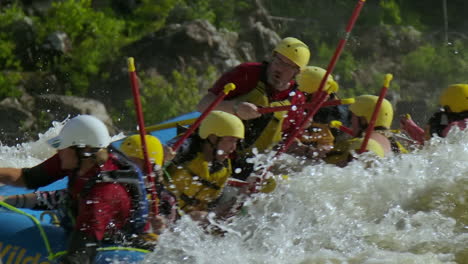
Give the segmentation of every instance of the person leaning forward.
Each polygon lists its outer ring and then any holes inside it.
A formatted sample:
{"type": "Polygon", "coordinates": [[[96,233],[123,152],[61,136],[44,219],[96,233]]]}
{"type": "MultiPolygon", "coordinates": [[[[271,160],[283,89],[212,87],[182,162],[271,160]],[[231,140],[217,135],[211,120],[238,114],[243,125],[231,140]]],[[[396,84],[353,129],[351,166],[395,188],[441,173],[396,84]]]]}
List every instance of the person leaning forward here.
{"type": "Polygon", "coordinates": [[[432,137],[436,135],[440,137],[446,137],[449,132],[453,127],[457,127],[461,130],[465,130],[468,125],[468,84],[452,84],[443,90],[439,98],[439,102],[441,107],[440,111],[435,112],[428,121],[425,129],[420,128],[408,115],[400,119],[400,127],[413,139],[421,145],[432,137]]]}
{"type": "Polygon", "coordinates": [[[72,217],[67,223],[63,223],[64,227],[69,227],[70,237],[66,255],[60,259],[60,263],[93,263],[99,245],[107,241],[111,242],[117,234],[126,235],[144,233],[148,222],[148,204],[142,202],[146,201],[144,192],[139,199],[133,190],[140,188],[139,194],[145,191],[141,187],[141,176],[138,169],[122,155],[108,147],[111,141],[107,128],[101,120],[89,115],[80,115],[69,120],[60,131],[59,135],[48,142],[51,146],[57,149],[57,153],[42,163],[31,168],[0,168],[0,183],[35,189],[52,183],[68,176],[67,205],[72,217]],[[135,186],[119,183],[119,173],[137,179],[135,186]]]}
{"type": "MultiPolygon", "coordinates": [[[[345,166],[349,161],[349,156],[350,146],[354,146],[359,138],[364,137],[369,125],[378,100],[378,97],[374,95],[361,95],[356,97],[354,103],[350,105],[349,109],[351,113],[352,139],[346,139],[338,141],[336,143],[333,150],[328,153],[325,159],[326,162],[336,164],[340,166],[345,166]]],[[[395,138],[395,134],[390,129],[393,118],[393,108],[389,100],[383,99],[375,121],[375,126],[370,135],[370,139],[372,139],[372,143],[369,143],[370,150],[380,156],[387,156],[393,153],[407,153],[407,151],[399,141],[395,138]],[[381,153],[380,148],[384,151],[381,153]]]]}
{"type": "Polygon", "coordinates": [[[188,138],[177,152],[176,155],[165,169],[164,180],[164,187],[175,195],[178,205],[180,214],[189,214],[194,220],[201,221],[205,220],[208,212],[213,211],[217,200],[220,196],[228,180],[232,173],[232,169],[230,155],[236,150],[238,142],[244,138],[244,126],[241,120],[234,115],[221,111],[212,111],[202,122],[197,133],[195,133],[188,138]]]}
{"type": "Polygon", "coordinates": [[[277,112],[263,115],[257,110],[261,107],[301,104],[305,102],[303,94],[297,88],[293,79],[308,64],[310,53],[308,46],[296,38],[289,37],[280,41],[274,50],[271,61],[260,63],[242,63],[230,71],[225,73],[216,81],[214,85],[198,104],[197,108],[201,113],[208,107],[223,90],[224,86],[228,83],[236,84],[236,89],[228,94],[223,102],[215,108],[236,115],[245,122],[246,136],[240,147],[241,152],[248,154],[255,148],[262,152],[274,146],[281,141],[283,135],[291,133],[295,125],[284,125],[292,130],[290,131],[283,130],[283,123],[288,122],[299,124],[303,119],[303,111],[277,112]]]}

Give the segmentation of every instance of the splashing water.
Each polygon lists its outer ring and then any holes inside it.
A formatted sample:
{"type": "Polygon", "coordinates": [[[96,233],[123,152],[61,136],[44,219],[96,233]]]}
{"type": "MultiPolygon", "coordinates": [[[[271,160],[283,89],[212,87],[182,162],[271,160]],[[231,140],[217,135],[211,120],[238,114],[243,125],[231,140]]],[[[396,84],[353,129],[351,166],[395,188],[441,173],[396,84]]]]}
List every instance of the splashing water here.
{"type": "MultiPolygon", "coordinates": [[[[370,264],[393,263],[467,263],[468,255],[468,154],[468,133],[456,131],[444,139],[434,138],[421,149],[409,154],[404,154],[377,160],[364,154],[345,168],[341,168],[327,164],[315,164],[285,155],[275,162],[267,155],[257,155],[256,167],[268,167],[268,161],[280,166],[280,170],[287,168],[288,178],[282,177],[281,173],[273,175],[278,182],[277,190],[268,194],[258,193],[245,203],[246,212],[227,222],[216,222],[217,227],[225,231],[223,236],[209,234],[186,215],[170,230],[162,234],[157,249],[148,255],[143,263],[269,263],[295,263],[299,264],[320,263],[366,263],[370,264]]],[[[56,134],[61,124],[57,123],[36,142],[22,144],[15,147],[0,146],[0,165],[18,167],[35,165],[55,152],[47,146],[46,140],[56,134]]]]}
{"type": "MultiPolygon", "coordinates": [[[[15,146],[5,146],[0,143],[0,167],[11,167],[16,168],[31,167],[36,165],[55,154],[56,150],[47,143],[48,140],[58,135],[63,126],[68,119],[61,122],[54,121],[51,128],[43,134],[39,134],[37,141],[33,142],[18,144],[15,146]]],[[[121,139],[125,136],[121,133],[112,137],[112,141],[121,139]]]]}
{"type": "Polygon", "coordinates": [[[248,214],[241,215],[227,223],[217,223],[226,233],[222,236],[209,235],[188,218],[182,218],[173,231],[164,233],[155,252],[147,256],[146,263],[351,263],[467,263],[468,251],[468,133],[457,131],[445,139],[434,138],[422,149],[415,152],[373,161],[369,167],[370,156],[363,156],[342,169],[329,164],[307,165],[290,157],[283,157],[278,163],[291,164],[288,180],[281,181],[278,188],[270,194],[258,194],[246,203],[248,214]]]}

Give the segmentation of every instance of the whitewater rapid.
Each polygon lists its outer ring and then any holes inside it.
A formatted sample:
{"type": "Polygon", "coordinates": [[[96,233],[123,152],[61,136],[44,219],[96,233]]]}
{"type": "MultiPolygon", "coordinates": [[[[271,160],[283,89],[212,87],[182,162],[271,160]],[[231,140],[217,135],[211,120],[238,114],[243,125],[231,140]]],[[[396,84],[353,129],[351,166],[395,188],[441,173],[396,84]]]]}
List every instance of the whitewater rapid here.
{"type": "MultiPolygon", "coordinates": [[[[146,257],[144,263],[254,263],[291,263],[295,264],[324,263],[365,263],[372,264],[395,263],[468,263],[468,132],[456,131],[444,139],[434,138],[421,149],[405,154],[372,161],[366,156],[354,161],[344,168],[326,164],[308,165],[308,162],[285,156],[274,162],[289,170],[287,179],[275,174],[279,184],[278,188],[270,194],[258,194],[246,203],[247,212],[229,222],[214,223],[227,232],[222,236],[211,235],[187,217],[183,217],[171,230],[161,234],[158,248],[146,257]]],[[[47,146],[46,140],[56,135],[62,124],[55,122],[53,127],[39,137],[38,141],[20,144],[14,147],[0,146],[0,167],[31,167],[53,155],[54,150],[47,146]]],[[[270,160],[260,156],[257,161],[270,160]]]]}
{"type": "Polygon", "coordinates": [[[289,163],[292,169],[288,180],[283,180],[273,193],[256,195],[247,205],[248,213],[235,219],[231,222],[219,224],[228,232],[222,237],[209,235],[187,218],[183,218],[173,230],[162,235],[159,246],[153,254],[147,257],[146,263],[298,263],[373,263],[468,263],[468,132],[455,132],[445,139],[434,138],[422,149],[409,154],[404,154],[375,161],[370,165],[365,159],[355,161],[345,168],[324,164],[308,166],[293,158],[285,157],[277,162],[285,166],[289,163]]]}

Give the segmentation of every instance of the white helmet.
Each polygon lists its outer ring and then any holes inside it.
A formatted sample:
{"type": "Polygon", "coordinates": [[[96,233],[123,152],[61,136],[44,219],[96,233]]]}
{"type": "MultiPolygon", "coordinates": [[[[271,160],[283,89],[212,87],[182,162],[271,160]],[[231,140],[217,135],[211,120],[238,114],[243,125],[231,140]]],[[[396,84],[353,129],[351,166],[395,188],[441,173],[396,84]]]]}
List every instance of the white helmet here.
{"type": "Polygon", "coordinates": [[[111,140],[107,127],[102,121],[93,116],[87,115],[80,115],[69,120],[64,126],[57,137],[52,138],[47,142],[53,147],[59,149],[64,149],[71,146],[85,147],[86,146],[94,148],[105,148],[110,144],[111,140]]]}

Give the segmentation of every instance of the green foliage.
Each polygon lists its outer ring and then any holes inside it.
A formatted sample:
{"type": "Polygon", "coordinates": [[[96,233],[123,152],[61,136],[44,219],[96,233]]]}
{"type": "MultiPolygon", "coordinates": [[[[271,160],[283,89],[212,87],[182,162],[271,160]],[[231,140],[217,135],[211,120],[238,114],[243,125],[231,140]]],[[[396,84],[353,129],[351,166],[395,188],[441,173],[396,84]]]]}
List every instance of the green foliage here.
{"type": "Polygon", "coordinates": [[[125,20],[127,25],[126,29],[132,39],[137,39],[142,36],[149,33],[157,31],[163,27],[171,11],[179,4],[180,0],[161,0],[157,1],[151,0],[142,0],[142,1],[129,17],[125,20]]]}
{"type": "Polygon", "coordinates": [[[25,17],[24,13],[20,8],[14,5],[9,8],[3,9],[0,15],[0,69],[22,70],[21,69],[20,61],[16,58],[14,53],[16,47],[12,30],[11,29],[12,24],[21,19],[25,17]]]}
{"type": "Polygon", "coordinates": [[[384,24],[397,24],[395,25],[401,24],[402,20],[402,17],[401,17],[399,5],[397,4],[395,0],[383,0],[379,3],[383,11],[382,22],[384,22],[384,24]]]}
{"type": "Polygon", "coordinates": [[[189,1],[181,1],[181,6],[184,10],[185,12],[185,19],[189,20],[200,19],[204,19],[210,22],[210,23],[214,23],[216,18],[216,15],[214,11],[210,8],[210,4],[211,0],[201,0],[193,1],[187,0],[189,1]]]}
{"type": "Polygon", "coordinates": [[[409,80],[416,81],[424,81],[437,88],[444,87],[451,83],[467,82],[466,73],[468,70],[467,55],[461,51],[466,50],[467,44],[457,41],[451,46],[432,46],[428,44],[419,48],[405,56],[403,60],[403,67],[404,77],[409,80]]]}
{"type": "MultiPolygon", "coordinates": [[[[334,74],[340,76],[340,83],[345,82],[350,82],[354,80],[353,72],[358,68],[358,63],[350,52],[343,51],[340,57],[339,61],[336,65],[334,70],[334,74]]],[[[322,68],[326,69],[329,63],[330,59],[333,55],[335,51],[333,48],[325,43],[321,43],[317,50],[317,58],[313,64],[314,65],[321,65],[322,68]]]]}
{"type": "Polygon", "coordinates": [[[239,18],[242,14],[242,13],[251,8],[252,4],[246,0],[203,0],[180,0],[180,4],[173,11],[171,15],[175,17],[176,22],[199,19],[203,19],[208,21],[219,28],[224,28],[235,31],[240,29],[240,23],[239,18]]]}
{"type": "MultiPolygon", "coordinates": [[[[142,75],[142,89],[141,99],[144,117],[147,124],[154,124],[193,110],[201,98],[201,90],[199,87],[199,78],[201,77],[206,81],[210,83],[214,81],[214,75],[215,69],[212,67],[208,67],[206,72],[200,75],[194,68],[188,67],[184,73],[176,71],[172,71],[172,79],[170,83],[161,76],[149,77],[142,75]]],[[[127,107],[132,113],[134,119],[135,117],[133,99],[130,99],[125,102],[127,107]]]]}
{"type": "Polygon", "coordinates": [[[22,92],[15,87],[21,79],[20,71],[22,70],[21,64],[19,60],[15,55],[15,51],[16,45],[13,38],[13,34],[10,28],[13,23],[25,17],[24,12],[15,5],[2,10],[0,14],[0,68],[2,71],[0,75],[0,98],[11,97],[17,97],[21,96],[22,92]]]}
{"type": "Polygon", "coordinates": [[[465,55],[458,52],[458,48],[464,48],[462,44],[458,42],[454,47],[450,47],[446,46],[436,47],[428,45],[423,46],[412,52],[405,57],[403,61],[404,70],[407,75],[406,78],[414,80],[424,80],[433,81],[440,80],[440,82],[448,82],[455,76],[460,76],[466,73],[467,67],[465,55]]]}
{"type": "Polygon", "coordinates": [[[40,29],[38,33],[39,37],[38,43],[42,43],[49,34],[58,31],[65,32],[70,38],[73,45],[69,55],[58,57],[54,64],[58,66],[52,69],[50,65],[48,70],[57,71],[62,79],[66,80],[72,85],[66,92],[77,95],[85,95],[88,88],[90,79],[99,75],[100,69],[102,63],[111,59],[119,52],[119,48],[126,44],[126,39],[121,34],[125,24],[123,21],[110,17],[104,15],[104,13],[95,11],[91,8],[91,0],[68,0],[63,2],[55,2],[46,20],[42,21],[40,29]]]}
{"type": "Polygon", "coordinates": [[[16,46],[14,42],[14,41],[8,39],[3,37],[4,33],[0,33],[0,67],[3,69],[14,69],[18,70],[22,68],[18,59],[17,60],[14,54],[14,50],[16,46]]]}
{"type": "MultiPolygon", "coordinates": [[[[29,16],[34,22],[37,48],[43,45],[47,36],[56,31],[65,32],[70,38],[72,46],[70,52],[38,61],[37,71],[51,71],[65,87],[64,94],[73,95],[86,95],[91,80],[110,77],[110,73],[104,70],[104,66],[124,56],[120,50],[124,46],[162,28],[169,22],[181,23],[195,19],[206,19],[219,28],[241,31],[247,16],[258,12],[252,0],[139,0],[135,9],[120,13],[112,10],[114,1],[101,1],[102,11],[94,10],[91,6],[92,0],[63,0],[54,2],[52,7],[44,17],[29,16]]],[[[348,96],[365,93],[377,93],[381,87],[384,73],[375,73],[375,67],[371,70],[364,83],[360,83],[355,74],[358,69],[366,70],[374,63],[368,59],[388,55],[376,54],[366,57],[366,50],[360,49],[361,55],[353,53],[353,38],[359,46],[359,37],[363,31],[377,26],[390,25],[386,41],[391,42],[405,41],[393,29],[393,25],[413,26],[419,30],[426,30],[440,35],[443,30],[443,17],[442,0],[414,1],[390,0],[366,1],[352,34],[352,38],[341,55],[333,74],[344,89],[340,90],[341,95],[348,96]]],[[[269,0],[261,2],[271,14],[278,33],[282,36],[295,36],[309,44],[312,50],[311,64],[326,68],[357,1],[339,0],[305,1],[301,0],[269,0]]],[[[400,54],[402,70],[399,77],[414,82],[425,82],[437,87],[443,87],[450,83],[467,81],[465,76],[468,71],[468,57],[464,52],[468,44],[465,34],[467,24],[464,11],[465,0],[447,1],[449,31],[456,31],[460,40],[449,46],[427,44],[406,55],[400,54]]],[[[142,99],[147,123],[155,123],[193,109],[200,97],[199,81],[204,77],[207,81],[214,80],[212,67],[200,76],[194,69],[189,68],[182,72],[174,71],[171,78],[142,76],[142,99]]],[[[26,18],[25,14],[17,4],[0,8],[0,97],[21,95],[16,87],[21,79],[22,64],[18,54],[13,31],[9,27],[17,21],[26,18]]],[[[392,82],[392,90],[399,90],[398,83],[392,82]]],[[[18,3],[32,1],[9,1],[18,3]]],[[[424,34],[431,37],[435,34],[424,34]]]]}
{"type": "Polygon", "coordinates": [[[251,5],[250,1],[242,0],[233,1],[219,0],[212,0],[210,5],[214,12],[216,16],[214,23],[218,28],[224,28],[235,31],[240,30],[240,25],[239,18],[243,12],[251,8],[252,3],[251,5]]]}
{"type": "Polygon", "coordinates": [[[19,97],[23,94],[22,93],[19,89],[16,88],[16,86],[19,82],[21,79],[21,74],[17,72],[0,72],[0,99],[2,99],[6,97],[19,97]]]}
{"type": "Polygon", "coordinates": [[[428,44],[418,48],[418,49],[410,53],[404,57],[403,62],[403,70],[405,77],[411,80],[417,80],[424,79],[434,66],[435,58],[437,55],[436,48],[428,44]]]}

